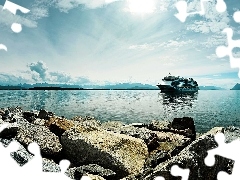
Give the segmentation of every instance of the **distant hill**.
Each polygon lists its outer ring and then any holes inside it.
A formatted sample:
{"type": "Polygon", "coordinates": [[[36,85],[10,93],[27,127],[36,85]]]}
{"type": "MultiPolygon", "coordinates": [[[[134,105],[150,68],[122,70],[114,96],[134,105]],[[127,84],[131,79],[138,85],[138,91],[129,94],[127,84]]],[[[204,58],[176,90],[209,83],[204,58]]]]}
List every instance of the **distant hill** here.
{"type": "Polygon", "coordinates": [[[101,86],[95,85],[82,86],[83,88],[98,89],[137,89],[135,90],[140,89],[154,89],[158,90],[159,88],[156,86],[151,85],[147,84],[135,83],[117,83],[119,84],[109,85],[105,85],[101,86]]]}
{"type": "Polygon", "coordinates": [[[240,84],[237,83],[232,89],[229,90],[240,90],[240,84]]]}
{"type": "Polygon", "coordinates": [[[85,85],[81,86],[77,85],[61,84],[55,84],[41,83],[29,84],[23,83],[25,84],[19,84],[15,86],[10,85],[6,86],[1,86],[0,84],[0,90],[19,90],[23,89],[36,90],[55,90],[74,89],[97,89],[95,90],[101,89],[99,90],[103,89],[130,90],[156,90],[154,89],[158,90],[160,89],[156,86],[147,84],[135,83],[120,83],[112,85],[85,85]]]}
{"type": "Polygon", "coordinates": [[[214,86],[199,86],[199,89],[202,90],[225,90],[223,88],[214,86]]]}

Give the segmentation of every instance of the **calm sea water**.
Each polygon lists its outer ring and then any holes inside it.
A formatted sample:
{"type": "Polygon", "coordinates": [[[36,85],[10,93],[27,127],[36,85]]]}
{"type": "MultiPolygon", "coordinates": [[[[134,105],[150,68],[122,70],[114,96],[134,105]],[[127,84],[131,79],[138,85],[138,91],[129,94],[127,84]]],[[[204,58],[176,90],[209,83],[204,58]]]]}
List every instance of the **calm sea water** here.
{"type": "Polygon", "coordinates": [[[200,91],[194,94],[178,95],[169,95],[161,93],[159,90],[118,90],[111,90],[107,91],[103,90],[99,91],[94,90],[72,91],[25,91],[9,90],[11,91],[2,90],[0,93],[0,107],[11,107],[20,106],[25,110],[36,110],[45,109],[53,112],[57,115],[69,118],[78,115],[86,116],[87,115],[93,116],[102,122],[113,120],[118,120],[126,123],[141,122],[145,123],[154,120],[171,120],[175,117],[180,117],[189,116],[194,118],[197,131],[204,132],[215,126],[240,126],[240,91],[229,90],[205,91],[200,91]]]}

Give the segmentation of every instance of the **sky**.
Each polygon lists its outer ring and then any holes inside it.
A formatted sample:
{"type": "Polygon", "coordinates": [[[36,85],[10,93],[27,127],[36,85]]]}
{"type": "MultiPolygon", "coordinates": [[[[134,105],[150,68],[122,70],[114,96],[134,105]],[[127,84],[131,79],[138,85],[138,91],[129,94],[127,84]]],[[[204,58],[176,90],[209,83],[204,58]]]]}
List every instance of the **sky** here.
{"type": "MultiPolygon", "coordinates": [[[[236,0],[226,0],[227,11],[220,13],[215,10],[216,0],[210,0],[204,3],[205,15],[196,14],[187,17],[184,23],[178,20],[174,15],[178,12],[175,6],[176,0],[56,0],[34,0],[30,1],[16,0],[10,1],[30,10],[30,12],[25,14],[19,11],[15,15],[3,8],[5,0],[0,0],[0,37],[0,43],[7,46],[8,51],[0,50],[0,84],[34,83],[38,82],[76,84],[82,85],[93,84],[101,85],[128,82],[136,82],[155,85],[160,82],[162,78],[170,73],[177,76],[192,77],[201,85],[213,85],[231,89],[235,84],[240,82],[238,75],[239,68],[231,68],[228,56],[221,58],[217,57],[215,51],[218,46],[227,45],[227,35],[221,31],[225,28],[231,27],[234,32],[233,39],[240,39],[240,33],[239,24],[233,20],[233,13],[240,10],[240,3],[236,0]],[[11,25],[15,22],[22,24],[22,29],[21,33],[14,33],[11,29],[11,25]]],[[[200,0],[187,1],[188,5],[188,12],[201,11],[200,0]]],[[[234,47],[233,52],[236,58],[240,57],[239,49],[234,47]]]]}

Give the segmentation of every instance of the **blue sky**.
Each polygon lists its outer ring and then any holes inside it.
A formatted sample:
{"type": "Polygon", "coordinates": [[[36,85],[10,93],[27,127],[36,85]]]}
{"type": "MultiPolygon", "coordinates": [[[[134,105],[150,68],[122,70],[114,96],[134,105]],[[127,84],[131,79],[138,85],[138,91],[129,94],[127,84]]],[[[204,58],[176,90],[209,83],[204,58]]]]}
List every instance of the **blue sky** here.
{"type": "MultiPolygon", "coordinates": [[[[21,0],[11,0],[15,3],[29,9],[30,13],[24,14],[18,11],[16,16],[5,10],[0,11],[0,44],[4,44],[8,47],[8,51],[0,50],[0,84],[33,83],[37,82],[87,84],[104,84],[120,82],[140,82],[154,85],[170,72],[174,75],[195,77],[200,85],[214,85],[229,88],[233,87],[239,80],[237,68],[231,68],[228,57],[218,58],[214,52],[217,47],[226,44],[226,34],[222,33],[223,28],[233,27],[235,40],[240,38],[239,24],[233,21],[233,13],[240,9],[240,3],[236,0],[227,1],[227,11],[219,14],[215,9],[216,0],[205,2],[205,16],[196,15],[187,17],[186,22],[182,23],[173,15],[177,13],[175,5],[177,0],[59,0],[35,0],[28,2],[21,0]],[[23,30],[19,33],[12,32],[10,27],[13,22],[17,22],[23,24],[23,30]]],[[[200,0],[190,0],[188,4],[188,12],[200,11],[200,0]]],[[[235,57],[240,57],[238,49],[234,49],[235,57]]],[[[3,7],[5,0],[0,0],[0,10],[3,7]]]]}

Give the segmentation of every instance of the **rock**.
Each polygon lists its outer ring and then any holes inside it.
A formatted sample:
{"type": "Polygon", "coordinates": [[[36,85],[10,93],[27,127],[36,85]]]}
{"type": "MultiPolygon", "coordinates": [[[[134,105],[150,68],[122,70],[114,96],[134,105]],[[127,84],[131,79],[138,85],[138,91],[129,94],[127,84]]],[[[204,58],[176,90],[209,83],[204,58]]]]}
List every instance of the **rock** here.
{"type": "Polygon", "coordinates": [[[4,129],[0,132],[0,138],[6,139],[10,139],[15,137],[17,134],[19,130],[19,128],[17,124],[11,124],[7,123],[10,124],[4,129]]]}
{"type": "Polygon", "coordinates": [[[111,169],[113,171],[117,173],[117,178],[126,176],[130,174],[137,174],[141,172],[144,165],[145,160],[148,155],[148,150],[146,144],[140,139],[134,138],[123,134],[119,134],[99,129],[95,127],[81,125],[64,132],[61,139],[63,150],[67,157],[75,166],[79,166],[85,164],[97,164],[107,169],[111,169]]]}
{"type": "Polygon", "coordinates": [[[170,155],[168,152],[159,150],[158,152],[157,150],[157,152],[153,154],[148,157],[145,163],[145,168],[154,168],[159,164],[169,159],[170,159],[171,156],[170,155]]]}
{"type": "Polygon", "coordinates": [[[37,118],[31,123],[33,124],[42,126],[46,126],[44,125],[46,124],[48,120],[37,118]]]}
{"type": "Polygon", "coordinates": [[[73,179],[79,179],[77,178],[82,177],[83,174],[91,174],[100,176],[107,180],[110,180],[115,179],[116,173],[109,169],[105,169],[102,167],[96,164],[88,164],[90,165],[85,165],[78,167],[70,168],[67,173],[68,176],[73,179]]]}
{"type": "Polygon", "coordinates": [[[25,111],[24,113],[23,111],[23,118],[24,118],[29,122],[31,123],[32,122],[36,119],[35,116],[35,114],[34,113],[29,111],[25,111]]]}
{"type": "Polygon", "coordinates": [[[104,178],[97,175],[87,174],[86,175],[92,179],[90,180],[106,180],[104,178]]]}
{"type": "Polygon", "coordinates": [[[189,117],[184,117],[182,118],[174,118],[172,123],[171,125],[173,129],[181,130],[179,131],[180,132],[181,132],[188,137],[189,137],[193,140],[197,139],[196,138],[196,134],[195,127],[194,123],[193,118],[189,117]],[[180,131],[183,130],[184,130],[186,131],[180,131]]]}
{"type": "MultiPolygon", "coordinates": [[[[177,155],[166,161],[160,164],[150,171],[142,174],[141,179],[147,180],[151,180],[158,176],[163,176],[167,180],[174,179],[170,172],[172,165],[176,164],[183,168],[189,168],[190,172],[189,179],[217,179],[217,175],[219,171],[223,171],[231,173],[233,165],[233,161],[220,156],[215,156],[216,162],[214,166],[210,167],[205,165],[204,160],[207,155],[207,150],[218,147],[216,141],[215,143],[214,137],[215,133],[220,132],[215,129],[210,132],[205,134],[193,142],[185,148],[177,155]]],[[[231,135],[228,137],[232,137],[232,133],[228,127],[224,131],[225,135],[231,135]]],[[[240,137],[240,129],[234,131],[234,138],[240,137]]]]}
{"type": "Polygon", "coordinates": [[[52,132],[59,137],[67,130],[68,130],[74,126],[74,125],[73,121],[65,119],[58,117],[51,117],[50,120],[45,123],[45,124],[50,130],[52,132]]]}
{"type": "Polygon", "coordinates": [[[147,125],[143,123],[130,123],[132,124],[128,124],[131,126],[140,128],[147,127],[147,125]]]}
{"type": "Polygon", "coordinates": [[[3,109],[1,109],[2,119],[6,122],[15,122],[14,117],[15,116],[21,116],[22,114],[22,110],[21,108],[17,106],[18,107],[10,107],[3,109]]]}
{"type": "Polygon", "coordinates": [[[159,131],[168,132],[171,128],[171,122],[169,121],[161,121],[153,120],[152,122],[148,124],[147,128],[154,131],[159,131]]]}
{"type": "Polygon", "coordinates": [[[83,117],[79,116],[77,116],[73,118],[70,120],[74,121],[74,123],[82,126],[86,126],[93,127],[97,129],[101,129],[101,125],[100,121],[96,120],[94,117],[88,116],[83,117]]]}
{"type": "Polygon", "coordinates": [[[28,123],[23,123],[19,126],[19,130],[16,137],[15,137],[17,141],[18,141],[26,147],[27,146],[32,142],[36,142],[40,147],[41,152],[43,156],[56,156],[61,152],[62,146],[60,143],[59,138],[54,134],[47,128],[43,126],[36,125],[28,123]]]}
{"type": "Polygon", "coordinates": [[[34,156],[33,154],[29,153],[28,149],[27,151],[19,142],[19,149],[17,151],[13,152],[10,153],[10,154],[16,161],[20,166],[22,166],[31,160],[34,156]]]}
{"type": "Polygon", "coordinates": [[[149,152],[155,149],[159,146],[159,139],[155,132],[152,131],[146,128],[141,128],[135,127],[131,125],[125,125],[120,122],[119,122],[113,121],[115,122],[111,122],[103,123],[101,127],[105,129],[105,130],[112,131],[116,133],[124,134],[130,136],[144,140],[144,141],[147,145],[149,152]]]}
{"type": "Polygon", "coordinates": [[[170,132],[165,132],[153,131],[146,128],[139,128],[129,125],[124,125],[120,122],[108,122],[102,124],[102,127],[107,130],[110,130],[117,133],[124,134],[128,135],[133,137],[142,139],[147,144],[149,152],[151,152],[157,149],[163,150],[161,146],[167,146],[171,148],[164,149],[168,151],[172,150],[171,151],[175,148],[179,147],[180,150],[183,146],[185,147],[189,144],[185,143],[182,142],[189,141],[189,139],[182,135],[177,134],[170,132]]]}
{"type": "Polygon", "coordinates": [[[108,131],[119,132],[119,129],[123,127],[124,126],[126,126],[120,121],[107,121],[109,122],[105,122],[101,124],[101,128],[102,128],[108,131]]]}
{"type": "Polygon", "coordinates": [[[0,116],[3,116],[5,114],[4,110],[0,109],[0,116]]]}
{"type": "Polygon", "coordinates": [[[49,120],[47,119],[49,119],[48,112],[45,110],[42,109],[39,111],[38,118],[43,119],[49,120]]]}
{"type": "Polygon", "coordinates": [[[13,141],[13,137],[12,139],[6,139],[0,138],[0,141],[3,146],[6,147],[13,141]]]}
{"type": "MultiPolygon", "coordinates": [[[[224,128],[223,128],[221,132],[223,132],[225,136],[225,142],[228,143],[232,141],[240,138],[240,128],[232,126],[224,128]]],[[[216,131],[217,129],[219,133],[220,128],[216,128],[216,131]]]]}
{"type": "Polygon", "coordinates": [[[60,166],[57,164],[52,160],[46,159],[48,158],[44,158],[42,159],[43,167],[42,165],[43,169],[43,172],[61,172],[60,166]]]}

